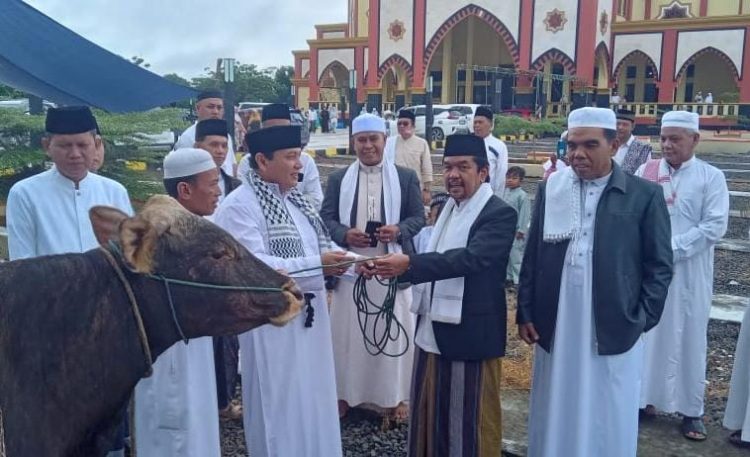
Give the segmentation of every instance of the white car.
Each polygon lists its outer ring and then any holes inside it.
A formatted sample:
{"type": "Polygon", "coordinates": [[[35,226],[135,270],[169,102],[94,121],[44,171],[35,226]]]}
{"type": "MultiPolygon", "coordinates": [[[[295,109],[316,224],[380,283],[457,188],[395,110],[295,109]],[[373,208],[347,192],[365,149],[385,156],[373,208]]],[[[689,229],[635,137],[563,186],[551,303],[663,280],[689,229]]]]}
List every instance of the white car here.
{"type": "MultiPolygon", "coordinates": [[[[433,124],[429,140],[443,140],[449,135],[467,130],[467,119],[457,111],[451,110],[449,105],[433,105],[433,124]]],[[[402,108],[402,110],[408,110],[414,112],[416,117],[415,126],[415,133],[419,136],[426,138],[426,105],[417,105],[415,106],[402,108]]]]}
{"type": "Polygon", "coordinates": [[[467,126],[467,131],[463,133],[473,133],[473,121],[475,113],[477,108],[484,105],[478,104],[453,104],[449,105],[445,105],[452,111],[458,112],[465,117],[467,126]]]}

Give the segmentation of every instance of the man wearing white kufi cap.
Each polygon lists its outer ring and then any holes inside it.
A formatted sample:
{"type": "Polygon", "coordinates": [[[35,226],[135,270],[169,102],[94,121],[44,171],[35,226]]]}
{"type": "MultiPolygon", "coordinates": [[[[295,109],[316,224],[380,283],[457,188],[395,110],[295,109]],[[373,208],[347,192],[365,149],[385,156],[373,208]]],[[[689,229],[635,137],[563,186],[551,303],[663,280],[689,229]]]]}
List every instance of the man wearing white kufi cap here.
{"type": "Polygon", "coordinates": [[[714,244],[722,238],[727,229],[729,208],[729,196],[725,178],[720,170],[694,157],[694,149],[700,140],[698,114],[682,111],[673,111],[665,114],[662,119],[661,138],[662,159],[649,161],[640,167],[636,175],[661,185],[670,216],[672,231],[672,247],[674,258],[674,280],[671,284],[661,323],[646,338],[645,361],[641,403],[645,417],[653,416],[657,410],[683,414],[682,433],[689,439],[704,440],[707,434],[703,423],[707,341],[707,328],[712,299],[714,244]]]}
{"type": "Polygon", "coordinates": [[[567,155],[570,167],[550,175],[547,181],[540,184],[520,276],[517,318],[520,337],[529,344],[537,343],[530,407],[528,456],[534,457],[581,456],[635,457],[637,451],[638,407],[643,350],[642,336],[659,322],[671,277],[672,256],[668,215],[659,187],[625,173],[611,158],[618,147],[615,114],[610,109],[582,108],[572,112],[568,119],[567,155]]]}
{"type": "MultiPolygon", "coordinates": [[[[383,118],[366,113],[355,118],[352,125],[354,146],[358,160],[348,167],[332,174],[329,178],[321,212],[333,240],[339,245],[363,256],[376,256],[388,253],[413,253],[412,239],[425,224],[424,211],[418,177],[413,170],[397,166],[384,157],[385,125],[383,118]]],[[[333,293],[331,311],[336,377],[340,414],[344,414],[348,407],[368,403],[393,411],[396,418],[403,420],[408,414],[408,401],[414,348],[405,339],[412,340],[415,316],[410,313],[412,290],[398,290],[394,312],[406,331],[404,337],[388,344],[384,350],[390,354],[404,354],[399,357],[373,356],[367,352],[358,322],[357,311],[352,299],[356,276],[353,269],[342,277],[333,293]]],[[[371,279],[366,286],[369,297],[374,303],[382,304],[389,288],[371,279]]]]}
{"type": "MultiPolygon", "coordinates": [[[[217,394],[214,360],[213,342],[211,336],[191,340],[189,344],[177,343],[162,354],[154,364],[153,375],[140,381],[135,388],[135,430],[137,455],[145,456],[200,457],[219,457],[221,453],[218,416],[216,412],[217,394]]],[[[185,148],[172,151],[163,159],[164,184],[168,194],[179,201],[188,211],[200,216],[209,216],[214,212],[221,192],[219,185],[219,170],[210,153],[202,149],[185,148]]]]}

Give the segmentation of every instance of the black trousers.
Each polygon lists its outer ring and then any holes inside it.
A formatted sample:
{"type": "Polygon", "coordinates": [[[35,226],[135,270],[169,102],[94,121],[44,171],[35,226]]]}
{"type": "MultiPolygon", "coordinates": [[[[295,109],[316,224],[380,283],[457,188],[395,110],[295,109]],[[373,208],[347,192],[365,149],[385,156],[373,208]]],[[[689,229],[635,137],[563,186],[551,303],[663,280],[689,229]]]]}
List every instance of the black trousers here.
{"type": "Polygon", "coordinates": [[[236,389],[238,377],[238,359],[239,345],[237,336],[223,336],[221,337],[214,337],[213,341],[218,407],[221,410],[225,409],[230,403],[234,395],[236,389]]]}

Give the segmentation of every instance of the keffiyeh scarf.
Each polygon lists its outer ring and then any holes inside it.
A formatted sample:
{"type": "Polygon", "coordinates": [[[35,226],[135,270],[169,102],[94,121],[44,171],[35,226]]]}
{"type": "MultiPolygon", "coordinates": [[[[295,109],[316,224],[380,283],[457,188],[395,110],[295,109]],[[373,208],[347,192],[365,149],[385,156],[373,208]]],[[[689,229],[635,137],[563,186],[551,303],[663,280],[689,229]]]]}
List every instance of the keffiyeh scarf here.
{"type": "MultiPolygon", "coordinates": [[[[252,169],[246,176],[248,184],[254,189],[259,200],[268,228],[269,248],[271,255],[282,258],[295,258],[304,256],[303,242],[298,230],[290,214],[278,193],[252,169]]],[[[328,231],[319,215],[296,187],[289,191],[288,200],[305,215],[317,233],[320,251],[325,252],[331,248],[331,241],[328,231]]]]}

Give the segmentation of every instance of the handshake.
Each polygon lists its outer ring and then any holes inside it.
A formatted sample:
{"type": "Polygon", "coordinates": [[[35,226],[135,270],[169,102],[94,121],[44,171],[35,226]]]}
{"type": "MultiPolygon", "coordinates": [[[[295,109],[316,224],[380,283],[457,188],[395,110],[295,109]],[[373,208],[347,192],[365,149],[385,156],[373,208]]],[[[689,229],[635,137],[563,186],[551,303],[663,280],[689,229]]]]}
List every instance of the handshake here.
{"type": "Polygon", "coordinates": [[[357,274],[361,274],[367,279],[378,276],[384,279],[389,279],[402,275],[409,267],[409,256],[402,254],[391,254],[373,259],[362,256],[351,252],[335,251],[330,251],[321,255],[321,260],[324,275],[329,276],[341,276],[353,265],[357,274]]]}

